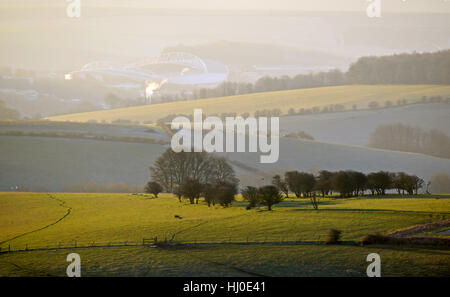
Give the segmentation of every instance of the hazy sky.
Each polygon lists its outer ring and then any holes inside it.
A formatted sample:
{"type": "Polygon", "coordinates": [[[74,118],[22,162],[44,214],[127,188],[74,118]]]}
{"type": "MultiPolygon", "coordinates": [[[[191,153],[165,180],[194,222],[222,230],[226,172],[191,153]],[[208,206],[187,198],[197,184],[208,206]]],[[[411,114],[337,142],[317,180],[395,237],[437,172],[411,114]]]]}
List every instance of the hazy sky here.
{"type": "MultiPolygon", "coordinates": [[[[366,8],[369,4],[368,0],[146,0],[125,0],[97,0],[103,3],[111,5],[112,3],[120,5],[125,4],[132,4],[151,6],[156,7],[181,9],[179,8],[202,9],[247,9],[251,10],[255,9],[274,10],[300,10],[339,11],[358,11],[366,8]]],[[[450,12],[450,0],[380,0],[383,11],[400,11],[409,12],[413,11],[430,12],[450,12]]]]}
{"type": "MultiPolygon", "coordinates": [[[[315,11],[364,11],[369,4],[369,1],[376,1],[374,0],[80,0],[81,4],[87,6],[93,5],[116,6],[142,6],[159,8],[178,9],[224,9],[261,10],[284,10],[315,11]]],[[[450,13],[450,0],[381,0],[382,10],[386,12],[443,12],[450,13]]],[[[38,1],[32,0],[0,0],[0,5],[16,5],[19,3],[24,3],[35,6],[44,5],[50,3],[56,5],[66,5],[66,0],[42,0],[38,1]]]]}

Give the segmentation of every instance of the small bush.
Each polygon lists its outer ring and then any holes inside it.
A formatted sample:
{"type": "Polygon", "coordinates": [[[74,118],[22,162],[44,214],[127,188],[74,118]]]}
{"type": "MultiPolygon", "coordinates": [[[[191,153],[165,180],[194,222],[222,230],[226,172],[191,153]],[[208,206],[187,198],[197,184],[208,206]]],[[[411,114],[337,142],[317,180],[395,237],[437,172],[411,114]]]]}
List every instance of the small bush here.
{"type": "Polygon", "coordinates": [[[340,230],[334,229],[330,229],[328,233],[327,239],[326,240],[326,244],[335,244],[340,242],[340,237],[342,232],[340,230]]]}
{"type": "Polygon", "coordinates": [[[145,187],[145,192],[153,194],[155,198],[157,198],[159,193],[161,193],[163,190],[163,188],[159,183],[151,181],[150,182],[149,181],[145,187]]]}
{"type": "Polygon", "coordinates": [[[379,103],[375,101],[373,101],[369,103],[368,107],[371,109],[375,109],[379,108],[379,103]]]}
{"type": "Polygon", "coordinates": [[[375,233],[377,234],[369,234],[365,235],[361,242],[362,245],[378,244],[385,243],[389,240],[389,238],[379,233],[375,233]]]}

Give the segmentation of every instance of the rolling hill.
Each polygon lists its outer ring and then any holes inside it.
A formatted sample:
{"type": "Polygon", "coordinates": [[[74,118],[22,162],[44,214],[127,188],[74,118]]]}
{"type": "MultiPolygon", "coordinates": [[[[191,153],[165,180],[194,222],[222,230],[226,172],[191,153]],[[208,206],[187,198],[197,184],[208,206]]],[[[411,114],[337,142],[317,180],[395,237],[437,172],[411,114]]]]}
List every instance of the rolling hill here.
{"type": "MultiPolygon", "coordinates": [[[[0,190],[9,190],[18,184],[34,189],[61,191],[66,185],[93,182],[101,184],[124,182],[131,184],[144,184],[149,178],[148,168],[167,147],[171,137],[162,130],[140,126],[58,122],[54,121],[73,121],[86,122],[92,119],[110,121],[118,118],[136,120],[156,119],[172,113],[190,113],[194,108],[203,107],[207,114],[234,111],[238,113],[280,107],[285,111],[294,104],[296,108],[337,103],[362,106],[373,100],[381,102],[400,98],[417,99],[426,96],[450,94],[450,86],[346,86],[254,94],[249,95],[162,104],[54,117],[47,121],[32,123],[0,124],[0,164],[0,190]],[[131,137],[150,139],[149,143],[122,141],[131,137]],[[65,137],[74,133],[81,133],[87,137],[65,137]],[[21,130],[24,134],[10,135],[6,132],[21,130]],[[102,135],[106,138],[92,139],[97,135],[102,135]]],[[[293,169],[305,171],[353,169],[368,172],[382,170],[407,172],[428,180],[436,173],[450,173],[450,160],[418,154],[366,148],[367,140],[372,130],[381,123],[402,122],[427,129],[435,128],[445,131],[449,124],[449,103],[416,104],[383,109],[349,111],[337,113],[282,117],[280,121],[280,135],[290,132],[305,131],[313,135],[318,141],[308,141],[281,137],[280,142],[280,158],[275,164],[260,164],[260,153],[225,153],[234,167],[243,185],[259,185],[267,183],[272,175],[293,169]]]]}
{"type": "Polygon", "coordinates": [[[370,134],[380,125],[400,123],[411,126],[418,126],[427,131],[434,129],[447,133],[450,126],[450,103],[435,103],[433,104],[413,104],[392,108],[369,110],[361,110],[321,114],[288,116],[280,118],[280,135],[285,135],[293,132],[304,131],[313,136],[316,141],[351,145],[366,146],[369,142],[370,134]]]}
{"type": "MultiPolygon", "coordinates": [[[[24,186],[35,191],[62,191],[66,185],[93,182],[101,184],[124,182],[130,184],[142,185],[150,179],[149,167],[168,146],[160,144],[94,140],[57,137],[25,136],[0,136],[0,191],[7,191],[16,186],[24,186]]],[[[359,147],[282,138],[280,142],[280,159],[274,164],[259,164],[259,153],[228,153],[227,155],[235,169],[242,185],[260,185],[269,183],[272,175],[294,169],[313,172],[319,169],[334,170],[343,170],[350,169],[368,172],[381,170],[396,171],[404,171],[410,174],[416,174],[427,181],[435,173],[450,173],[450,160],[412,153],[396,152],[359,147]]]]}
{"type": "Polygon", "coordinates": [[[119,119],[144,122],[150,120],[154,122],[170,114],[180,114],[191,115],[195,108],[202,108],[205,115],[220,114],[224,112],[234,112],[238,114],[249,113],[253,115],[255,111],[259,110],[279,108],[285,115],[291,107],[297,111],[301,108],[323,107],[334,104],[341,104],[350,110],[355,103],[358,109],[366,109],[370,101],[378,101],[382,107],[387,100],[394,102],[400,99],[405,99],[412,103],[424,96],[450,96],[450,86],[443,85],[351,85],[347,86],[328,87],[248,94],[244,95],[177,102],[133,107],[56,116],[47,118],[53,121],[64,121],[87,122],[91,120],[110,122],[119,119]]]}
{"type": "Polygon", "coordinates": [[[94,194],[0,193],[0,248],[19,252],[1,253],[0,258],[0,276],[65,276],[68,263],[66,259],[68,253],[75,252],[80,254],[82,261],[82,276],[256,276],[366,276],[367,258],[368,253],[379,253],[383,260],[382,276],[448,276],[450,251],[444,247],[417,247],[386,245],[361,246],[356,244],[367,233],[381,232],[386,233],[413,225],[449,218],[450,199],[446,196],[427,198],[411,198],[394,196],[383,198],[320,199],[320,211],[314,210],[307,199],[288,199],[276,205],[273,211],[266,211],[264,206],[246,211],[247,202],[237,201],[229,208],[218,206],[208,207],[202,200],[193,206],[186,201],[180,203],[173,195],[161,194],[158,199],[148,195],[116,194],[94,194]],[[151,248],[142,245],[143,239],[156,237],[161,241],[172,236],[176,242],[192,244],[173,248],[151,248]],[[341,244],[324,245],[330,227],[343,230],[341,244]],[[177,213],[182,220],[173,217],[177,213]]]}

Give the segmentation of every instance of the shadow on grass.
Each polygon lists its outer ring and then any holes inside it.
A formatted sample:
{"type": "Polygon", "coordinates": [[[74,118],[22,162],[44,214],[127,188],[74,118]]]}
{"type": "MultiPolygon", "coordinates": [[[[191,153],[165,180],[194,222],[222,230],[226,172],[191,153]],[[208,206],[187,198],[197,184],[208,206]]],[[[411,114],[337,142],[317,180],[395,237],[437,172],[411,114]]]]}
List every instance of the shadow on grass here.
{"type": "Polygon", "coordinates": [[[404,198],[412,199],[417,198],[422,199],[426,198],[433,199],[450,199],[450,195],[446,194],[420,194],[416,195],[400,194],[389,194],[387,195],[367,195],[360,197],[356,197],[358,198],[373,199],[406,199],[404,198]]]}
{"type": "Polygon", "coordinates": [[[409,252],[413,252],[423,254],[445,255],[449,255],[448,254],[449,249],[443,246],[420,245],[413,245],[385,244],[370,244],[372,245],[367,245],[361,246],[362,248],[375,249],[390,250],[409,252]]]}
{"type": "MultiPolygon", "coordinates": [[[[276,205],[275,206],[275,207],[282,208],[286,208],[305,207],[312,207],[310,200],[306,200],[301,200],[297,201],[293,200],[288,201],[284,201],[276,205]]],[[[320,206],[329,205],[333,205],[340,204],[340,202],[336,201],[319,201],[318,204],[320,210],[320,206]]],[[[309,209],[304,209],[307,210],[309,209]]]]}

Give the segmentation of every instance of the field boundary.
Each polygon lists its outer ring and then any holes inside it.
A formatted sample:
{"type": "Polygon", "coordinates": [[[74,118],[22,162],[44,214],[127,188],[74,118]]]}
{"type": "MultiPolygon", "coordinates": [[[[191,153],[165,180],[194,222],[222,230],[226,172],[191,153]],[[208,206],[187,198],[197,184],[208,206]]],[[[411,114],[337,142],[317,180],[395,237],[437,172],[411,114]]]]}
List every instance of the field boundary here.
{"type": "Polygon", "coordinates": [[[384,244],[416,246],[421,246],[428,245],[446,248],[450,246],[450,239],[427,237],[406,237],[398,238],[382,235],[369,235],[372,236],[377,236],[375,240],[368,242],[363,239],[363,241],[342,241],[332,244],[328,244],[324,241],[312,240],[308,241],[294,240],[287,240],[275,241],[271,240],[241,241],[243,240],[233,241],[229,240],[213,242],[206,242],[188,241],[184,242],[168,240],[158,241],[158,238],[143,238],[142,241],[121,241],[97,242],[93,241],[89,242],[79,242],[75,240],[68,242],[59,242],[55,244],[45,244],[32,246],[26,243],[19,246],[21,247],[9,245],[6,247],[0,247],[0,254],[16,253],[38,251],[50,251],[97,248],[112,248],[135,247],[142,247],[168,249],[180,249],[192,247],[219,246],[227,245],[228,246],[236,245],[247,246],[287,246],[324,245],[347,246],[364,246],[372,244],[384,244]]]}
{"type": "MultiPolygon", "coordinates": [[[[186,242],[176,242],[168,240],[160,241],[156,238],[143,238],[142,241],[96,242],[95,241],[82,243],[77,241],[66,242],[66,243],[61,242],[51,245],[52,244],[37,245],[33,247],[28,244],[24,244],[19,247],[10,245],[6,247],[0,247],[0,254],[14,253],[19,252],[42,251],[75,249],[94,248],[134,247],[165,248],[187,247],[202,246],[229,245],[245,245],[249,246],[262,245],[325,245],[325,241],[303,241],[297,240],[275,241],[260,240],[258,241],[233,241],[207,242],[188,241],[186,242]]],[[[361,245],[355,241],[342,241],[337,244],[345,246],[357,246],[361,245]]]]}

